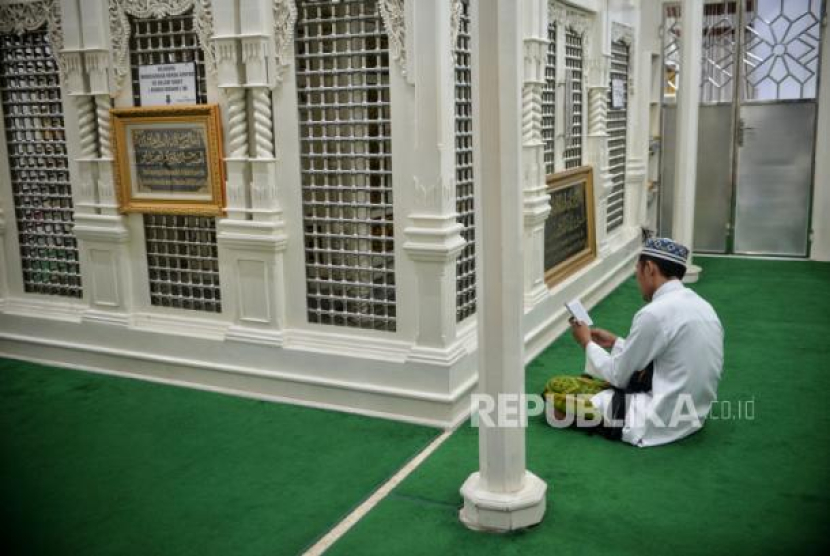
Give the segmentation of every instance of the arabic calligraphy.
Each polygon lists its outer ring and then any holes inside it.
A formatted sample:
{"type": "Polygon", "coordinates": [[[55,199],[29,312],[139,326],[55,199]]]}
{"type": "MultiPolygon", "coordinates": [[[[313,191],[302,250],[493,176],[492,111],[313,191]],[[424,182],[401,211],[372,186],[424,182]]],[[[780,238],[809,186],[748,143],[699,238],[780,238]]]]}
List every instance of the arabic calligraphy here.
{"type": "Polygon", "coordinates": [[[551,191],[551,213],[546,221],[544,235],[545,239],[544,258],[546,271],[552,268],[589,247],[588,212],[585,193],[586,189],[585,181],[576,183],[551,191]]]}
{"type": "Polygon", "coordinates": [[[196,193],[208,190],[208,170],[207,149],[203,130],[193,129],[160,128],[155,129],[138,128],[131,130],[138,191],[145,192],[181,192],[196,193]]]}

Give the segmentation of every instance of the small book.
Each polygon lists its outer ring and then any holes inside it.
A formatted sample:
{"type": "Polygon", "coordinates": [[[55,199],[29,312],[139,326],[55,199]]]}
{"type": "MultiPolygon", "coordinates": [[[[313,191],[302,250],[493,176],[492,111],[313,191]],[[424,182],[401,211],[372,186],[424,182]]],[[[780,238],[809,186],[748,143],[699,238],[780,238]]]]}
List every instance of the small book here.
{"type": "Polygon", "coordinates": [[[593,322],[587,311],[578,298],[564,304],[567,310],[568,310],[575,320],[579,321],[589,326],[593,325],[593,322]]]}

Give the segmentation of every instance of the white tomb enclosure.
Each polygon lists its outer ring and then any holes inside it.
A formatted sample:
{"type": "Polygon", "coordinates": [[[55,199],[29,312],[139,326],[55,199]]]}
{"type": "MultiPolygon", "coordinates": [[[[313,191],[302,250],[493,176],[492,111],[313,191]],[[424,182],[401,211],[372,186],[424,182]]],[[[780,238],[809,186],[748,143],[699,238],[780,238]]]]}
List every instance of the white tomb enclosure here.
{"type": "MultiPolygon", "coordinates": [[[[478,216],[472,82],[481,64],[471,46],[471,0],[0,0],[0,355],[235,394],[442,426],[458,425],[469,413],[469,397],[476,389],[476,232],[489,224],[478,216]],[[170,71],[185,74],[187,83],[173,98],[220,105],[224,149],[226,210],[222,216],[120,213],[114,171],[110,109],[162,103],[168,95],[141,93],[141,81],[170,71]]],[[[523,209],[525,354],[532,359],[567,327],[564,302],[579,296],[589,308],[631,275],[647,217],[651,90],[663,78],[640,37],[647,3],[630,0],[522,0],[515,3],[523,24],[523,67],[521,182],[515,184],[523,209]],[[548,175],[585,165],[593,167],[595,259],[549,288],[544,279],[544,229],[550,210],[548,175]]]]}

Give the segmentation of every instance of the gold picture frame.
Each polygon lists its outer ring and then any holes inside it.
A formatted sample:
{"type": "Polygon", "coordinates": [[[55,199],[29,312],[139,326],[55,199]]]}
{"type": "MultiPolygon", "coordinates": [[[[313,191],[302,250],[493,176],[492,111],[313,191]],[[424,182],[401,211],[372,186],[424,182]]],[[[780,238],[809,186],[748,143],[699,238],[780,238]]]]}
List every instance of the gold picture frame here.
{"type": "Polygon", "coordinates": [[[544,236],[545,282],[549,288],[559,283],[594,260],[597,256],[593,183],[593,172],[591,166],[582,166],[548,176],[547,181],[547,189],[551,196],[551,212],[546,220],[544,236]]]}
{"type": "Polygon", "coordinates": [[[169,106],[112,109],[113,144],[115,155],[115,169],[120,213],[143,213],[214,216],[223,215],[225,208],[225,197],[221,127],[218,104],[169,106]]]}

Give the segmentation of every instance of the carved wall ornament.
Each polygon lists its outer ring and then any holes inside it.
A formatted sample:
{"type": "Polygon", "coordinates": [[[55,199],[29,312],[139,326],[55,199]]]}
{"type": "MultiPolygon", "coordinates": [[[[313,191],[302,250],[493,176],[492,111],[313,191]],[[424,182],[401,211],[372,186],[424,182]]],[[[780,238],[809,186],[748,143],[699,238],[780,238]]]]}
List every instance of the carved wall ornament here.
{"type": "Polygon", "coordinates": [[[566,9],[565,14],[565,18],[566,26],[570,28],[579,35],[587,36],[591,30],[593,22],[593,19],[586,13],[571,9],[566,9]]]}
{"type": "Polygon", "coordinates": [[[451,15],[451,52],[453,63],[455,63],[455,59],[458,42],[458,37],[460,32],[461,18],[464,9],[463,0],[452,0],[451,15]]]}
{"type": "Polygon", "coordinates": [[[634,47],[634,30],[631,26],[616,22],[612,22],[611,37],[612,42],[622,42],[630,47],[634,47]]]}
{"type": "Polygon", "coordinates": [[[627,45],[629,50],[628,67],[628,87],[630,96],[634,94],[634,63],[637,57],[633,55],[636,51],[634,30],[631,26],[616,22],[612,22],[611,31],[611,38],[612,42],[621,42],[627,45]]]}
{"type": "Polygon", "coordinates": [[[561,4],[552,0],[548,0],[548,7],[549,21],[554,23],[561,24],[566,18],[566,11],[565,7],[561,4]]]}
{"type": "Polygon", "coordinates": [[[93,98],[87,95],[79,95],[74,97],[76,105],[80,142],[80,153],[82,158],[87,159],[94,159],[97,155],[97,132],[96,109],[94,103],[93,98]]]}
{"type": "Polygon", "coordinates": [[[282,73],[286,67],[291,64],[292,50],[297,18],[298,14],[296,6],[295,0],[273,0],[273,7],[274,36],[275,48],[275,54],[277,65],[277,81],[280,81],[282,73]]]}
{"type": "Polygon", "coordinates": [[[399,63],[401,69],[402,75],[406,76],[407,70],[407,64],[405,46],[406,32],[404,0],[377,0],[380,14],[389,39],[390,57],[399,63]]]}
{"type": "MultiPolygon", "coordinates": [[[[594,17],[588,13],[571,7],[554,0],[548,0],[548,11],[549,21],[556,24],[558,29],[568,30],[582,37],[582,41],[583,59],[589,59],[591,50],[591,40],[594,21],[594,17]]],[[[587,80],[589,69],[585,67],[585,74],[584,76],[587,80]]]]}
{"type": "Polygon", "coordinates": [[[110,35],[113,52],[113,67],[115,78],[114,93],[121,89],[130,71],[128,52],[131,31],[128,16],[144,19],[180,15],[193,8],[194,28],[204,54],[207,69],[211,74],[216,74],[216,62],[211,43],[213,32],[213,16],[210,0],[109,0],[110,35]]]}
{"type": "Polygon", "coordinates": [[[10,33],[21,34],[25,32],[34,31],[46,24],[49,41],[52,50],[52,54],[57,62],[61,72],[65,77],[62,49],[63,51],[63,34],[61,26],[60,0],[40,0],[32,2],[20,3],[0,4],[0,33],[10,33]]]}
{"type": "MultiPolygon", "coordinates": [[[[281,81],[285,68],[293,62],[293,47],[294,37],[298,15],[296,0],[273,0],[272,8],[273,14],[275,56],[277,64],[277,82],[281,81]]],[[[406,76],[405,27],[405,19],[404,0],[377,0],[378,9],[389,39],[390,51],[391,58],[399,63],[404,76],[406,76]]]]}

